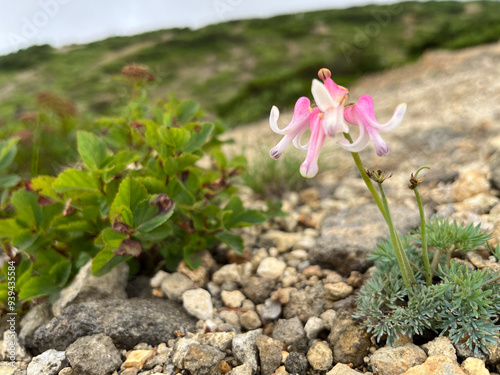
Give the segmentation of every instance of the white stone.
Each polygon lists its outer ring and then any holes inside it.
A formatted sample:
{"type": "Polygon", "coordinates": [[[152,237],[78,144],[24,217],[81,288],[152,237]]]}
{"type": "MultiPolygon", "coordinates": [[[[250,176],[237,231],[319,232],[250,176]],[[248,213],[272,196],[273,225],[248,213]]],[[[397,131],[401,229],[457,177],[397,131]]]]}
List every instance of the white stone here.
{"type": "Polygon", "coordinates": [[[210,293],[203,289],[199,288],[185,291],[182,296],[183,305],[186,311],[190,314],[201,320],[209,319],[213,317],[213,305],[211,299],[210,293]]]}
{"type": "Polygon", "coordinates": [[[263,278],[272,279],[277,279],[281,278],[286,267],[286,263],[279,260],[275,258],[269,257],[263,259],[260,263],[256,271],[257,275],[263,278]]]}
{"type": "Polygon", "coordinates": [[[226,307],[231,308],[240,308],[242,304],[246,297],[245,296],[242,292],[238,290],[232,291],[225,291],[225,290],[221,292],[221,297],[222,301],[226,307]]]}

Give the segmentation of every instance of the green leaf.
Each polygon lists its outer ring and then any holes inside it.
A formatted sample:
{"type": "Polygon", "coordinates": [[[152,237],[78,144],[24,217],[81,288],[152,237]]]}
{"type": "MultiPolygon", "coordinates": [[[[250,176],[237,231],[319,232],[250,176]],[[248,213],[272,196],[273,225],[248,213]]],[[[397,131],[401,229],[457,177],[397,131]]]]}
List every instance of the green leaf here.
{"type": "Polygon", "coordinates": [[[195,203],[195,199],[193,194],[181,183],[177,177],[173,177],[170,181],[168,185],[168,189],[167,194],[178,204],[190,206],[195,203]]]}
{"type": "Polygon", "coordinates": [[[242,237],[238,235],[232,233],[228,231],[224,231],[217,234],[214,236],[218,239],[240,254],[243,252],[244,248],[244,243],[242,237]]]}
{"type": "Polygon", "coordinates": [[[4,188],[16,186],[19,182],[21,180],[20,176],[14,174],[10,174],[10,175],[1,176],[0,179],[0,187],[4,187],[4,188]]]}
{"type": "Polygon", "coordinates": [[[54,182],[53,187],[57,192],[65,192],[71,190],[75,190],[95,192],[99,192],[99,187],[97,179],[87,172],[74,169],[67,169],[58,176],[54,182]]]}
{"type": "Polygon", "coordinates": [[[24,229],[18,224],[14,218],[9,218],[11,219],[0,219],[0,239],[5,238],[10,238],[14,236],[24,229]]]}
{"type": "Polygon", "coordinates": [[[38,197],[35,193],[22,189],[13,193],[11,197],[11,204],[15,207],[16,211],[16,217],[17,221],[21,223],[27,227],[34,227],[38,228],[43,218],[41,209],[38,203],[38,197]]]}
{"type": "MultiPolygon", "coordinates": [[[[110,213],[113,216],[120,206],[128,207],[133,213],[140,201],[142,201],[148,197],[147,189],[138,181],[128,176],[120,185],[119,189],[111,206],[110,213]]],[[[126,223],[130,225],[132,224],[126,223]]]]}
{"type": "Polygon", "coordinates": [[[39,298],[44,296],[52,294],[58,291],[59,289],[53,280],[46,276],[35,276],[30,279],[24,284],[22,289],[19,294],[19,299],[24,300],[30,300],[35,298],[39,298]]]}
{"type": "Polygon", "coordinates": [[[54,280],[58,287],[63,287],[68,280],[71,273],[71,263],[68,258],[57,263],[50,269],[49,274],[54,280]]]}
{"type": "Polygon", "coordinates": [[[36,177],[31,180],[32,188],[40,194],[47,196],[54,199],[58,199],[58,193],[54,190],[53,185],[57,177],[42,175],[36,177]]]}
{"type": "Polygon", "coordinates": [[[110,271],[119,264],[130,258],[126,256],[119,256],[114,254],[108,247],[104,247],[94,258],[92,262],[92,274],[96,276],[102,276],[110,271]]]}
{"type": "Polygon", "coordinates": [[[181,150],[189,142],[190,138],[190,134],[188,130],[181,128],[168,127],[163,127],[158,130],[159,136],[161,140],[167,144],[167,145],[172,147],[176,150],[181,150]]]}
{"type": "Polygon", "coordinates": [[[167,191],[167,187],[165,183],[165,182],[153,177],[144,177],[142,178],[137,178],[146,188],[149,194],[155,194],[166,193],[167,191]]]}
{"type": "Polygon", "coordinates": [[[96,135],[89,132],[83,131],[77,131],[77,148],[81,158],[87,166],[91,169],[95,170],[100,168],[103,162],[106,158],[108,154],[107,150],[106,145],[102,139],[96,135]]]}
{"type": "Polygon", "coordinates": [[[119,221],[124,223],[131,227],[135,226],[134,225],[134,215],[130,209],[130,208],[123,206],[118,206],[120,207],[115,207],[113,211],[110,214],[110,218],[112,222],[119,221]]]}
{"type": "Polygon", "coordinates": [[[187,144],[184,148],[184,152],[191,152],[196,150],[200,148],[205,143],[212,133],[215,127],[212,123],[205,123],[201,125],[199,130],[195,128],[191,133],[191,138],[187,144]]]}
{"type": "Polygon", "coordinates": [[[175,206],[173,205],[166,211],[162,212],[158,206],[154,204],[152,205],[149,200],[145,200],[139,205],[134,213],[134,220],[135,218],[134,227],[138,230],[144,232],[148,232],[154,229],[163,224],[173,215],[175,206]]]}
{"type": "Polygon", "coordinates": [[[17,147],[16,145],[20,138],[13,138],[4,141],[0,141],[0,171],[4,170],[12,163],[16,155],[17,151],[17,147]]]}
{"type": "Polygon", "coordinates": [[[119,247],[123,240],[127,238],[127,234],[119,233],[115,231],[111,228],[105,228],[102,232],[102,238],[107,247],[112,251],[116,251],[119,247]]]}
{"type": "Polygon", "coordinates": [[[199,104],[193,101],[187,100],[189,101],[184,101],[179,105],[178,110],[178,119],[177,119],[179,123],[184,124],[193,119],[198,112],[200,107],[199,104]]]}
{"type": "Polygon", "coordinates": [[[223,223],[225,228],[229,229],[237,227],[241,227],[259,224],[263,223],[267,218],[265,214],[259,211],[255,210],[245,210],[242,203],[240,198],[234,195],[224,209],[223,223]]]}
{"type": "Polygon", "coordinates": [[[74,216],[70,216],[66,217],[61,214],[56,216],[52,222],[51,227],[55,230],[60,230],[72,233],[77,232],[91,232],[91,233],[96,231],[96,229],[92,222],[88,220],[74,216]]]}

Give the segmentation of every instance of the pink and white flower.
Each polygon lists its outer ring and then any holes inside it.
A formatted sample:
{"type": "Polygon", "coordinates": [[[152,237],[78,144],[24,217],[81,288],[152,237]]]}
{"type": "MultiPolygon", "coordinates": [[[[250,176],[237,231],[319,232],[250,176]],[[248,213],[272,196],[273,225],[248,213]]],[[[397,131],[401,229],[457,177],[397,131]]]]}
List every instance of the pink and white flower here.
{"type": "Polygon", "coordinates": [[[310,115],[311,117],[310,100],[306,97],[302,97],[297,100],[294,109],[294,113],[291,121],[285,128],[280,129],[278,125],[279,109],[275,106],[272,107],[270,115],[270,125],[272,130],[276,133],[284,136],[278,144],[270,150],[270,156],[275,159],[278,159],[288,146],[293,142],[296,147],[305,151],[307,146],[300,145],[300,139],[303,134],[309,127],[310,115]]]}
{"type": "Polygon", "coordinates": [[[323,123],[324,131],[326,135],[334,137],[338,132],[350,132],[344,121],[344,107],[347,99],[348,91],[347,89],[336,84],[330,77],[331,74],[329,70],[325,69],[320,69],[319,76],[325,81],[322,83],[316,79],[313,80],[311,90],[315,101],[317,105],[325,115],[323,123]]]}
{"type": "Polygon", "coordinates": [[[345,139],[341,140],[337,143],[350,152],[358,152],[364,149],[371,140],[375,147],[378,156],[385,156],[389,153],[389,148],[378,132],[388,132],[394,129],[400,125],[406,111],[406,102],[397,106],[391,119],[384,124],[378,123],[375,117],[373,100],[370,95],[362,95],[359,99],[357,103],[346,108],[344,112],[344,118],[348,123],[359,126],[359,137],[352,143],[345,139]]]}
{"type": "Polygon", "coordinates": [[[310,122],[311,136],[308,145],[306,158],[300,167],[300,172],[303,177],[312,178],[318,173],[318,161],[320,152],[326,137],[322,123],[324,120],[324,115],[317,106],[311,114],[310,122]]]}

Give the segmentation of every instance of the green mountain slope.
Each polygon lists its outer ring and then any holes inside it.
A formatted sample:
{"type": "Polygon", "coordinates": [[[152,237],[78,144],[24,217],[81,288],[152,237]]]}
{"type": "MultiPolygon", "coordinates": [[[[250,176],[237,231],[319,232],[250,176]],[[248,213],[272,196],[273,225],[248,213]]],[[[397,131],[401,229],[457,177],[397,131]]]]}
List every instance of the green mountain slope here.
{"type": "Polygon", "coordinates": [[[36,93],[51,91],[75,103],[79,112],[113,114],[114,103],[124,97],[126,88],[119,78],[119,72],[124,65],[132,63],[146,64],[157,80],[153,95],[161,98],[172,92],[181,99],[188,98],[199,101],[210,115],[221,117],[231,125],[249,122],[266,116],[271,105],[289,108],[296,98],[308,92],[311,80],[321,66],[330,67],[338,84],[349,85],[362,74],[400,65],[413,60],[428,48],[459,48],[498,40],[500,36],[500,3],[495,1],[458,2],[445,1],[441,2],[407,2],[390,6],[369,6],[231,22],[209,26],[198,30],[180,29],[163,30],[130,37],[116,37],[85,45],[76,45],[57,50],[47,46],[34,47],[9,55],[0,57],[0,124],[0,136],[5,137],[17,125],[12,125],[19,114],[36,108],[36,93]]]}

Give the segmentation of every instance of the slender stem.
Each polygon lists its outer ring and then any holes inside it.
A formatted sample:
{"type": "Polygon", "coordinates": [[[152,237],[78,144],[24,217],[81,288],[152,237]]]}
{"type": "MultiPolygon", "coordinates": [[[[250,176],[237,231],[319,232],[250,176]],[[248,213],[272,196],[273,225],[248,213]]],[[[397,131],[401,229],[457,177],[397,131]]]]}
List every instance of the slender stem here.
{"type": "Polygon", "coordinates": [[[420,215],[421,227],[422,253],[424,264],[425,269],[426,283],[429,287],[432,283],[432,271],[429,260],[428,252],[427,239],[426,222],[424,209],[423,205],[422,200],[417,187],[413,188],[416,197],[419,209],[420,215]]]}
{"type": "MultiPolygon", "coordinates": [[[[410,279],[411,283],[416,283],[416,278],[415,280],[414,274],[412,270],[411,265],[407,257],[403,246],[400,238],[394,226],[394,232],[395,230],[397,240],[404,264],[408,272],[410,279]]],[[[417,266],[413,268],[417,269],[417,266]]],[[[390,213],[388,209],[389,215],[390,213]]]]}
{"type": "MultiPolygon", "coordinates": [[[[359,154],[355,152],[350,152],[353,158],[356,166],[362,178],[374,199],[378,207],[386,222],[387,222],[386,214],[384,205],[374,185],[371,180],[366,173],[362,162],[359,154]]],[[[351,143],[353,142],[351,136],[347,133],[343,133],[345,138],[351,143]]]]}
{"type": "MultiPolygon", "coordinates": [[[[414,276],[413,274],[408,264],[407,265],[408,260],[405,261],[406,256],[403,251],[401,245],[399,237],[394,227],[392,219],[390,213],[386,196],[383,188],[382,183],[378,183],[381,195],[382,200],[386,214],[386,220],[387,220],[391,238],[400,270],[406,287],[410,296],[412,289],[411,290],[410,275],[414,276]]],[[[414,277],[411,278],[414,279],[414,277]]]]}

